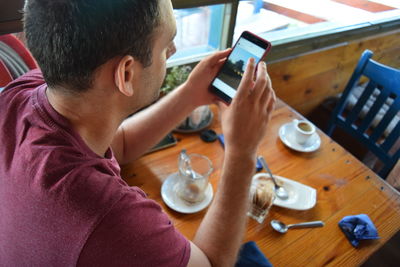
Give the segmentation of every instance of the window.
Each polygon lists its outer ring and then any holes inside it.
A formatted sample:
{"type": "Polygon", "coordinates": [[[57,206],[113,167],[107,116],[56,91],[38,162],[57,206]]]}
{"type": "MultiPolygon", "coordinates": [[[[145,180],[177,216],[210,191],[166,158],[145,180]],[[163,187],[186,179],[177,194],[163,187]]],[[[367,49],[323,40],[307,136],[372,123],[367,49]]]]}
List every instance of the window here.
{"type": "Polygon", "coordinates": [[[168,63],[180,64],[193,62],[218,49],[223,49],[230,46],[240,35],[243,30],[249,30],[272,42],[273,52],[268,56],[269,61],[279,60],[314,50],[335,46],[339,44],[381,33],[400,29],[400,0],[259,0],[197,0],[173,0],[178,23],[178,35],[176,41],[178,45],[178,52],[168,63]]]}
{"type": "Polygon", "coordinates": [[[177,53],[169,60],[169,64],[187,63],[195,61],[201,58],[205,55],[220,49],[225,46],[222,42],[224,28],[224,17],[227,8],[225,4],[216,5],[174,10],[177,26],[177,35],[174,41],[177,48],[177,53]]]}
{"type": "Polygon", "coordinates": [[[273,42],[278,41],[281,43],[288,39],[292,40],[298,38],[302,38],[311,34],[315,34],[323,32],[340,30],[340,28],[358,25],[365,25],[400,16],[400,1],[396,0],[304,0],[300,1],[294,0],[257,0],[255,1],[241,1],[239,5],[235,35],[235,40],[243,29],[254,29],[256,34],[260,34],[273,42]]]}
{"type": "MultiPolygon", "coordinates": [[[[168,66],[192,63],[198,61],[209,54],[218,50],[225,49],[231,41],[229,37],[233,31],[233,27],[231,27],[232,14],[232,4],[228,3],[219,3],[219,4],[200,6],[196,6],[187,8],[174,9],[177,26],[177,35],[174,41],[178,51],[168,61],[168,66]]],[[[210,2],[217,2],[215,1],[207,1],[210,2]]]]}

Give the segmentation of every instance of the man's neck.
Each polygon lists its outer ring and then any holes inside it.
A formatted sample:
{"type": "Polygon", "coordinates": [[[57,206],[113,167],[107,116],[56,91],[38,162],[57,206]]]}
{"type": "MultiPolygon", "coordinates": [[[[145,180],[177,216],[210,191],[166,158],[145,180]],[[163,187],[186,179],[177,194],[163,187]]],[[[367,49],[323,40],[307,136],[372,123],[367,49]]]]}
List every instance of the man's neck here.
{"type": "Polygon", "coordinates": [[[59,90],[47,88],[46,93],[49,102],[54,109],[60,114],[69,120],[73,128],[81,137],[90,149],[100,156],[103,157],[110,146],[116,131],[123,119],[123,116],[117,114],[118,112],[113,106],[110,97],[103,92],[95,92],[92,90],[78,95],[74,94],[67,94],[59,90]]]}

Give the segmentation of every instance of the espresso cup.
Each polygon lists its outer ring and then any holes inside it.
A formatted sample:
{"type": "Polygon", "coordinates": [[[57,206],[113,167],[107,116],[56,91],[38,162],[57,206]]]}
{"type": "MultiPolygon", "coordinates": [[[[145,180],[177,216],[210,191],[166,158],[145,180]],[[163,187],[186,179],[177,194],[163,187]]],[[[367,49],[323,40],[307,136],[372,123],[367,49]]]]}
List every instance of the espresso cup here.
{"type": "Polygon", "coordinates": [[[315,132],[316,130],[314,125],[308,121],[306,120],[299,120],[295,119],[293,122],[295,133],[296,142],[302,145],[306,143],[315,132]]]}

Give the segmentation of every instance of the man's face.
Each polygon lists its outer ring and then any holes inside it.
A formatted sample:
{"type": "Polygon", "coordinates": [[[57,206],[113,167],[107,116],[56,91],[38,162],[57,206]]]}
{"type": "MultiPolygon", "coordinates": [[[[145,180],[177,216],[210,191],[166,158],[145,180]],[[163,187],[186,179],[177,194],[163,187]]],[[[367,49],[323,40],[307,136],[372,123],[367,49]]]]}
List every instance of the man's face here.
{"type": "Polygon", "coordinates": [[[160,26],[154,31],[152,57],[152,64],[149,66],[143,69],[143,82],[140,91],[139,101],[144,107],[156,100],[159,96],[159,91],[165,77],[166,71],[166,60],[176,52],[176,48],[173,41],[176,34],[176,23],[173,12],[171,1],[167,0],[159,1],[161,13],[160,26]]]}

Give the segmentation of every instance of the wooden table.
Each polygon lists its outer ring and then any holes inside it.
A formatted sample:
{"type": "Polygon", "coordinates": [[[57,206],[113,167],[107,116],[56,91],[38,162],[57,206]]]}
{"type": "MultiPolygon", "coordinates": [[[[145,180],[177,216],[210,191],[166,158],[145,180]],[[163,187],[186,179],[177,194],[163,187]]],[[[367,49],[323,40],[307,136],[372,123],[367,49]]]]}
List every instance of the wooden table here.
{"type": "MultiPolygon", "coordinates": [[[[267,134],[259,153],[265,157],[271,168],[278,175],[283,176],[313,187],[317,190],[317,203],[315,207],[306,211],[291,210],[273,206],[263,226],[249,218],[245,241],[254,240],[274,266],[356,266],[361,264],[373,253],[393,236],[400,228],[400,194],[335,142],[318,129],[322,142],[320,149],[312,153],[300,153],[287,148],[278,138],[278,129],[283,124],[302,116],[282,102],[278,100],[267,134]],[[337,224],[344,216],[367,213],[377,228],[381,239],[370,241],[363,241],[358,248],[352,248],[337,224]],[[322,220],[326,225],[322,228],[291,230],[284,235],[274,232],[268,223],[272,218],[281,220],[286,223],[293,223],[305,221],[322,220]]],[[[224,151],[219,142],[203,143],[197,134],[176,134],[180,141],[177,146],[146,155],[135,162],[122,167],[122,175],[129,185],[141,187],[147,194],[149,198],[156,200],[170,217],[176,227],[189,239],[193,237],[206,211],[188,215],[178,213],[168,208],[161,199],[160,189],[163,181],[172,173],[177,172],[177,161],[180,150],[185,147],[189,153],[199,153],[207,156],[212,160],[215,170],[210,178],[215,192],[222,166],[224,151]]],[[[211,128],[221,134],[219,118],[216,114],[211,128]]]]}

